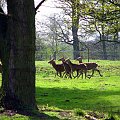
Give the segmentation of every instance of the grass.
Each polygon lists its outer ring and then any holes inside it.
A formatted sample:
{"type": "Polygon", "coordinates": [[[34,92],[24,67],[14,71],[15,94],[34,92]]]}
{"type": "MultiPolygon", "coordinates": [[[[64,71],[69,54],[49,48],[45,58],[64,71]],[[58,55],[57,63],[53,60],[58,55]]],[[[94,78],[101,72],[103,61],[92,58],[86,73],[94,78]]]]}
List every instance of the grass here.
{"type": "MultiPolygon", "coordinates": [[[[99,64],[99,68],[101,72],[103,75],[103,77],[100,77],[95,71],[95,76],[90,79],[80,79],[82,78],[74,79],[70,79],[55,77],[55,72],[51,65],[48,64],[47,61],[36,61],[36,70],[37,68],[36,77],[36,99],[38,106],[39,110],[48,115],[52,117],[56,117],[60,119],[66,119],[77,120],[82,119],[80,120],[89,119],[86,117],[95,117],[101,119],[99,120],[104,120],[105,118],[109,118],[114,115],[115,120],[120,120],[120,67],[120,61],[115,61],[105,60],[107,61],[99,60],[92,60],[92,62],[96,62],[99,64]]],[[[10,117],[6,115],[1,115],[0,119],[5,120],[13,119],[14,120],[37,120],[37,118],[28,117],[17,115],[10,117]]],[[[72,61],[75,62],[77,61],[72,61]]]]}

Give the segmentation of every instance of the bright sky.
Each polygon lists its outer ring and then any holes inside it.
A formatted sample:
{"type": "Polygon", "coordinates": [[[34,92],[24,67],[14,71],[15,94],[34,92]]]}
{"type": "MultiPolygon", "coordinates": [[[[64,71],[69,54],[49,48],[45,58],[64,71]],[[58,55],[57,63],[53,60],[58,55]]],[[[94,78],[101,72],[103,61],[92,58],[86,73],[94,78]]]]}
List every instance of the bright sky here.
{"type": "MultiPolygon", "coordinates": [[[[37,20],[41,20],[44,19],[45,16],[49,16],[48,17],[52,14],[56,13],[60,13],[60,9],[56,8],[58,9],[55,8],[55,4],[54,0],[47,0],[41,5],[43,6],[40,6],[37,12],[36,16],[37,20]]],[[[34,0],[35,4],[35,6],[36,6],[43,0],[34,0]]],[[[7,7],[5,4],[4,11],[7,15],[7,7]]]]}
{"type": "MultiPolygon", "coordinates": [[[[53,0],[46,0],[42,5],[42,7],[41,5],[37,12],[36,16],[37,20],[43,20],[45,16],[49,16],[48,17],[52,14],[56,13],[60,13],[60,9],[56,8],[58,9],[55,8],[55,4],[53,0]]],[[[41,1],[42,0],[35,0],[35,6],[37,6],[41,1]]]]}

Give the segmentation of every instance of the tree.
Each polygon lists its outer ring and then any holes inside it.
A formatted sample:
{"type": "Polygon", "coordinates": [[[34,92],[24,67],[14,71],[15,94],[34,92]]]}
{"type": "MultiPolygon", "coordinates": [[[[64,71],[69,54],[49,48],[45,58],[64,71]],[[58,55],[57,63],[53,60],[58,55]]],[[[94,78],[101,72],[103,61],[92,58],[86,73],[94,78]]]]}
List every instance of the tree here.
{"type": "Polygon", "coordinates": [[[69,25],[69,29],[71,29],[72,33],[72,40],[70,40],[68,39],[68,35],[66,34],[64,34],[64,38],[66,39],[65,42],[69,44],[73,45],[73,53],[74,59],[75,59],[80,56],[80,51],[79,53],[80,49],[79,43],[78,32],[79,26],[80,14],[81,10],[80,12],[80,6],[82,6],[82,3],[81,5],[80,0],[75,0],[77,1],[71,0],[60,0],[59,3],[60,1],[60,6],[61,4],[63,11],[64,9],[65,15],[68,17],[66,17],[68,20],[64,20],[68,22],[69,21],[70,27],[69,25]]]}
{"type": "MultiPolygon", "coordinates": [[[[46,45],[46,49],[45,49],[48,54],[47,49],[49,52],[49,60],[51,55],[51,57],[54,57],[54,59],[58,59],[56,58],[61,56],[63,55],[59,55],[63,52],[62,51],[66,52],[66,50],[69,51],[74,51],[70,48],[72,48],[71,44],[67,42],[67,45],[66,42],[66,37],[65,35],[69,36],[68,29],[66,29],[66,24],[64,22],[63,18],[61,18],[61,15],[55,14],[53,14],[46,18],[47,19],[41,22],[38,22],[37,25],[39,25],[39,29],[37,33],[39,35],[38,38],[41,38],[37,40],[40,42],[40,39],[42,43],[43,43],[45,44],[41,47],[42,49],[44,45],[46,45]],[[69,50],[68,48],[67,46],[69,46],[69,50]],[[49,47],[49,51],[48,49],[49,47]]],[[[40,44],[37,44],[37,46],[40,46],[40,44]]],[[[68,55],[68,51],[66,55],[67,57],[68,55]]],[[[44,51],[43,48],[42,50],[44,51]]],[[[40,51],[39,52],[40,54],[40,51]]],[[[44,55],[45,57],[45,54],[44,55]]]]}
{"type": "Polygon", "coordinates": [[[107,54],[107,42],[113,42],[118,43],[116,42],[120,43],[117,40],[109,39],[112,34],[112,36],[117,35],[116,32],[118,33],[119,29],[119,24],[118,26],[120,13],[120,8],[110,3],[106,0],[94,1],[96,0],[90,0],[85,2],[85,7],[83,8],[86,8],[82,10],[81,14],[83,21],[81,27],[82,28],[84,29],[80,31],[82,31],[84,30],[86,34],[90,35],[95,34],[98,32],[99,36],[99,42],[103,43],[102,44],[103,55],[103,59],[107,59],[108,55],[107,54]],[[91,34],[88,34],[89,33],[91,34]]]}
{"type": "Polygon", "coordinates": [[[13,0],[7,0],[8,14],[7,23],[7,36],[4,38],[3,34],[1,35],[4,40],[4,49],[3,46],[1,50],[2,56],[3,71],[2,78],[2,84],[0,98],[0,105],[7,109],[11,109],[23,111],[27,111],[36,110],[37,108],[36,102],[35,99],[35,13],[37,9],[34,8],[34,1],[32,0],[23,0],[19,1],[13,0]]]}

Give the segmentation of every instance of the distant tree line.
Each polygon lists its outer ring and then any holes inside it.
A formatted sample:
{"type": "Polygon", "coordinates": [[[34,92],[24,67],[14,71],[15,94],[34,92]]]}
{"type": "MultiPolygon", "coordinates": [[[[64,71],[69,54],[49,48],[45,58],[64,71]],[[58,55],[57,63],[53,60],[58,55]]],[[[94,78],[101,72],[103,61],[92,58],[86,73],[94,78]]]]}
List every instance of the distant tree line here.
{"type": "MultiPolygon", "coordinates": [[[[40,44],[36,43],[36,60],[48,60],[52,58],[56,58],[57,59],[64,56],[65,57],[67,58],[68,57],[72,59],[74,59],[73,54],[73,50],[72,46],[68,45],[64,43],[62,43],[56,47],[58,47],[58,49],[57,53],[53,50],[52,45],[43,43],[40,44]]],[[[89,59],[104,59],[104,57],[103,52],[101,48],[102,48],[102,43],[100,42],[96,44],[96,41],[87,41],[83,43],[83,44],[87,45],[85,46],[81,45],[81,50],[77,51],[83,58],[84,59],[88,59],[89,56],[89,59]],[[85,47],[88,46],[87,48],[85,47]]],[[[106,55],[108,56],[106,56],[108,60],[120,60],[120,44],[118,44],[114,42],[106,42],[106,48],[107,52],[106,55]]],[[[40,41],[39,39],[38,41],[40,41]]]]}

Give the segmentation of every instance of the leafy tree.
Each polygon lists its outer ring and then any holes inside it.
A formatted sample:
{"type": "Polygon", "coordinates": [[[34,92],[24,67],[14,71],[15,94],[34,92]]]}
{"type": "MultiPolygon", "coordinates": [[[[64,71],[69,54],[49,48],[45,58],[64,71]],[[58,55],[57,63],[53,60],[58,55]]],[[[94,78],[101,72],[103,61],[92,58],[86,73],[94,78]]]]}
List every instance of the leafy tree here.
{"type": "MultiPolygon", "coordinates": [[[[54,59],[56,59],[59,53],[60,55],[61,53],[60,57],[61,56],[63,51],[65,52],[67,50],[68,52],[68,47],[67,47],[68,46],[72,45],[70,43],[67,45],[66,44],[64,37],[66,34],[70,34],[68,32],[68,30],[66,30],[66,24],[65,24],[63,19],[60,15],[56,14],[53,14],[46,18],[47,19],[42,22],[38,22],[39,26],[40,29],[38,30],[37,34],[39,35],[38,38],[39,38],[38,41],[40,41],[46,45],[46,51],[48,54],[47,49],[49,52],[49,56],[54,57],[54,59]],[[48,49],[49,47],[49,51],[48,49]]],[[[71,47],[69,47],[71,50],[70,53],[72,50],[71,47]]],[[[38,44],[36,45],[40,46],[40,44],[38,44]]],[[[45,54],[44,55],[45,57],[45,54]]]]}
{"type": "Polygon", "coordinates": [[[116,41],[112,39],[110,40],[109,41],[110,36],[109,38],[110,35],[114,36],[114,33],[116,36],[116,31],[118,34],[119,28],[119,24],[118,26],[119,20],[120,11],[119,7],[117,7],[107,1],[103,0],[98,1],[92,0],[85,2],[85,6],[81,13],[83,21],[82,23],[83,23],[82,27],[87,34],[90,33],[92,34],[98,32],[100,37],[99,36],[100,40],[98,41],[102,43],[103,54],[103,58],[106,59],[107,59],[107,53],[106,42],[117,42],[117,39],[116,41]]]}
{"type": "Polygon", "coordinates": [[[80,55],[79,49],[80,50],[79,46],[80,48],[79,44],[78,31],[79,27],[80,13],[80,8],[81,10],[80,6],[82,6],[80,2],[80,0],[75,0],[77,1],[71,0],[61,0],[59,1],[61,6],[64,11],[66,16],[67,16],[65,21],[69,24],[69,31],[71,28],[72,34],[72,38],[73,36],[72,40],[68,39],[69,38],[68,35],[63,33],[64,37],[64,41],[69,44],[73,45],[73,53],[74,59],[75,59],[80,56],[80,55]]]}

